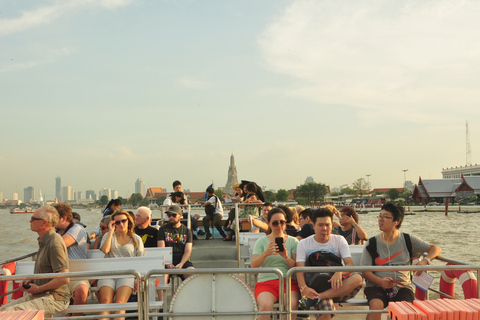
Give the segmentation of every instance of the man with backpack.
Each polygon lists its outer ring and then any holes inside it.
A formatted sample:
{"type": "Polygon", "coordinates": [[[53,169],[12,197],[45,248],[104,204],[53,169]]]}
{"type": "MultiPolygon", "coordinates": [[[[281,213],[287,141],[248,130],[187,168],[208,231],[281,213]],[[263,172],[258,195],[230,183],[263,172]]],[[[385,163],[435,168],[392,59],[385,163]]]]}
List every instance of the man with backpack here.
{"type": "MultiPolygon", "coordinates": [[[[402,223],[404,218],[404,208],[392,203],[388,203],[382,206],[378,219],[379,228],[382,232],[378,235],[369,239],[362,253],[360,264],[362,266],[382,265],[383,266],[403,266],[412,264],[412,258],[418,257],[425,252],[428,254],[416,265],[429,265],[433,259],[437,257],[442,251],[438,246],[428,243],[412,235],[399,232],[402,223]]],[[[407,301],[412,303],[415,298],[411,278],[410,271],[376,271],[374,272],[363,272],[363,276],[366,280],[366,286],[364,291],[368,301],[370,310],[381,310],[387,307],[389,301],[407,301]]],[[[374,320],[381,319],[381,313],[367,314],[366,320],[374,320]]]]}
{"type": "MultiPolygon", "coordinates": [[[[297,249],[296,266],[301,267],[309,265],[314,266],[342,266],[342,261],[347,266],[354,266],[347,242],[343,236],[332,234],[333,212],[326,208],[321,208],[314,211],[312,215],[313,226],[315,233],[299,242],[297,249]]],[[[303,297],[298,304],[303,308],[308,310],[312,307],[318,310],[334,310],[333,302],[342,302],[356,295],[362,286],[362,278],[360,274],[356,274],[341,272],[307,272],[309,273],[297,272],[297,281],[303,297]]],[[[331,319],[331,314],[324,314],[317,319],[331,319]]]]}

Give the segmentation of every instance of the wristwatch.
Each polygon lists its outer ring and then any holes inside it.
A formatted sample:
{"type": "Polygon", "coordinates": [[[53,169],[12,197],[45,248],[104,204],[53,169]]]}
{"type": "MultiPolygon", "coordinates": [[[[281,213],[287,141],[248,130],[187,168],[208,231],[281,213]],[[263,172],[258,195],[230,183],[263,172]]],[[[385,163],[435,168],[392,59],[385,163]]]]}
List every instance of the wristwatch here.
{"type": "Polygon", "coordinates": [[[429,258],[425,257],[422,259],[426,260],[428,265],[431,265],[431,260],[429,258]]]}

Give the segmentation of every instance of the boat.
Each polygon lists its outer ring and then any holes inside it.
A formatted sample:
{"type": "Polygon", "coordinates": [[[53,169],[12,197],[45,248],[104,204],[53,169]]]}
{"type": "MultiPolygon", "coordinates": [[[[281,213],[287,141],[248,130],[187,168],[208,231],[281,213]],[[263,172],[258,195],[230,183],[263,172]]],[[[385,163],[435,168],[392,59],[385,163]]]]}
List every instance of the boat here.
{"type": "Polygon", "coordinates": [[[16,208],[13,210],[9,212],[12,214],[32,214],[36,211],[35,210],[28,207],[26,208],[16,208]]]}

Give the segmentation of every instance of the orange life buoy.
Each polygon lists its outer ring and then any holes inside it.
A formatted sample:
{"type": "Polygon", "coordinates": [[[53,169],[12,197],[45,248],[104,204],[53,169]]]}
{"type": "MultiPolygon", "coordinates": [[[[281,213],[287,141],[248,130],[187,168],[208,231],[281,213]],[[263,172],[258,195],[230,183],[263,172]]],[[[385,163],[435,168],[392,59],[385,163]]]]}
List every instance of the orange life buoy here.
{"type": "MultiPolygon", "coordinates": [[[[449,295],[454,296],[454,285],[457,278],[462,286],[465,299],[478,298],[477,284],[477,280],[473,272],[469,270],[446,270],[442,272],[440,282],[440,291],[449,295]]],[[[441,296],[441,298],[448,298],[444,296],[441,296]]],[[[449,262],[447,265],[451,265],[449,262]]]]}
{"type": "MultiPolygon", "coordinates": [[[[3,265],[1,270],[0,271],[0,275],[10,275],[15,274],[15,262],[11,262],[3,265]]],[[[7,293],[8,289],[8,280],[4,281],[0,281],[0,295],[7,293]]],[[[0,298],[0,306],[7,303],[7,296],[3,296],[5,297],[0,298]]]]}

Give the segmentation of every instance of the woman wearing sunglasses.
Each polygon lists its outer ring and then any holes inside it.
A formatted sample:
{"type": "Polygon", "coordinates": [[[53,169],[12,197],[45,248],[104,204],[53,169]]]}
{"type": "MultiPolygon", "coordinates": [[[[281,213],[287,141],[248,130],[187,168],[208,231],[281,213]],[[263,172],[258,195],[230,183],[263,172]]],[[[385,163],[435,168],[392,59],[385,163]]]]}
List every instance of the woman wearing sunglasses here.
{"type": "MultiPolygon", "coordinates": [[[[133,220],[129,213],[118,208],[112,215],[110,223],[108,225],[109,231],[103,237],[101,244],[100,250],[105,253],[105,258],[129,257],[140,256],[144,256],[144,247],[141,238],[133,232],[134,224],[133,220]]],[[[117,303],[123,303],[127,302],[133,290],[135,282],[134,278],[123,278],[119,279],[101,279],[98,281],[99,293],[99,303],[108,304],[114,301],[117,303]]],[[[110,314],[106,311],[99,314],[110,314]]],[[[125,313],[125,311],[119,311],[118,313],[125,313]]],[[[116,319],[124,320],[124,318],[118,318],[116,319]]]]}
{"type": "MultiPolygon", "coordinates": [[[[287,235],[285,231],[287,220],[287,215],[282,209],[277,207],[269,211],[267,218],[269,227],[272,231],[270,234],[256,241],[254,248],[251,264],[251,268],[258,268],[262,267],[267,268],[271,267],[280,269],[285,277],[289,269],[295,267],[296,252],[298,241],[296,238],[287,235]]],[[[260,311],[272,311],[274,305],[279,299],[279,280],[277,275],[272,273],[259,273],[258,280],[255,286],[255,296],[260,311]]],[[[298,301],[300,297],[298,283],[292,279],[291,290],[291,306],[292,310],[296,310],[298,305],[298,301]]],[[[270,315],[259,315],[258,320],[270,319],[270,315]]],[[[292,319],[295,319],[295,315],[292,315],[292,319]]]]}

